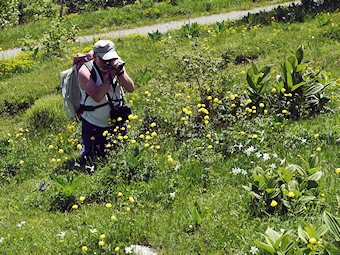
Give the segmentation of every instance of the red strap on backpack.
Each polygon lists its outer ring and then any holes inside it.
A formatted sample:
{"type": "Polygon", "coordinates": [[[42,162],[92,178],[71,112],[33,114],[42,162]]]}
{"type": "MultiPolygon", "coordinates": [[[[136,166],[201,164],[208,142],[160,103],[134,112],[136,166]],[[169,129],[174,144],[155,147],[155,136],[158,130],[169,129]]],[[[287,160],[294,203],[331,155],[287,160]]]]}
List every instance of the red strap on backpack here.
{"type": "Polygon", "coordinates": [[[82,65],[86,62],[90,61],[94,59],[94,56],[93,51],[88,52],[90,53],[80,53],[76,54],[73,60],[73,65],[77,65],[76,67],[78,71],[82,65]]]}

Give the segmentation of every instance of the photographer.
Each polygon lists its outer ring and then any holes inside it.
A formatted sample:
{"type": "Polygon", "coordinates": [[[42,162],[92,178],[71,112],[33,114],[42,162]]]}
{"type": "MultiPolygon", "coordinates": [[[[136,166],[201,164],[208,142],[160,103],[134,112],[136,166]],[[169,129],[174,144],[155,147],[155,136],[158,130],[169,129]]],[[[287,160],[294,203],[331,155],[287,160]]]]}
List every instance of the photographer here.
{"type": "MultiPolygon", "coordinates": [[[[81,103],[83,106],[83,111],[81,115],[82,125],[82,139],[83,141],[81,155],[86,157],[101,156],[105,156],[106,137],[102,135],[106,131],[110,131],[112,110],[113,106],[117,109],[122,109],[124,102],[124,93],[123,88],[128,92],[134,92],[134,83],[126,71],[124,66],[124,62],[120,59],[115,49],[115,44],[109,40],[100,40],[94,44],[93,51],[94,58],[90,63],[90,69],[88,65],[82,65],[78,72],[78,80],[82,96],[81,103]]],[[[122,123],[123,126],[127,124],[122,123]]]]}

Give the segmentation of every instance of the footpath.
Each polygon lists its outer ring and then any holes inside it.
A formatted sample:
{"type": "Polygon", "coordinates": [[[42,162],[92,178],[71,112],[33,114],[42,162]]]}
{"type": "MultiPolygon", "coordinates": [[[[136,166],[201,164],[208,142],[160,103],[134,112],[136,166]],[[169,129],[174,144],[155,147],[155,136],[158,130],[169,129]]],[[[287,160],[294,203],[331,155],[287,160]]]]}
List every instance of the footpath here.
{"type": "MultiPolygon", "coordinates": [[[[99,34],[77,37],[75,41],[83,42],[87,42],[92,40],[98,37],[123,37],[127,35],[134,34],[142,34],[147,35],[148,33],[152,33],[158,30],[160,33],[164,33],[168,32],[172,30],[180,29],[183,25],[197,22],[199,24],[203,25],[207,24],[211,24],[228,20],[235,20],[240,19],[248,15],[248,13],[253,14],[265,11],[267,12],[272,10],[280,6],[288,6],[294,4],[300,4],[302,1],[293,1],[285,3],[272,5],[256,8],[249,10],[235,11],[231,12],[193,18],[183,19],[178,21],[174,21],[165,23],[156,24],[148,26],[138,27],[130,29],[120,30],[99,34]]],[[[21,52],[21,48],[15,48],[4,51],[0,51],[0,59],[7,59],[13,57],[17,55],[21,52]]]]}

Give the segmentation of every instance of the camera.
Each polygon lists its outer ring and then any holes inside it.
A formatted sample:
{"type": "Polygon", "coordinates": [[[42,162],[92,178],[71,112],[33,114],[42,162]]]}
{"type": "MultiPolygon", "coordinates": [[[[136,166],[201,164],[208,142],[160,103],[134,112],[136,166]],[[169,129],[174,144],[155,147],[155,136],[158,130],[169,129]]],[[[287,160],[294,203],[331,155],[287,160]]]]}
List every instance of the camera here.
{"type": "Polygon", "coordinates": [[[125,64],[126,63],[122,60],[120,59],[116,60],[118,61],[118,66],[117,68],[111,65],[110,62],[111,61],[107,61],[106,63],[108,68],[114,70],[121,71],[122,69],[125,64]]]}

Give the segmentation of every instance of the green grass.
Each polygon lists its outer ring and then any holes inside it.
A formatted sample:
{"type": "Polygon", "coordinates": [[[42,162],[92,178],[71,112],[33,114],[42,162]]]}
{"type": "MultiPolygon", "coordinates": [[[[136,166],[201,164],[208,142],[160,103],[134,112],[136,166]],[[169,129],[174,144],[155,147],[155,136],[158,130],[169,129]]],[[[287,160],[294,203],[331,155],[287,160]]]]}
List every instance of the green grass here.
{"type": "MultiPolygon", "coordinates": [[[[321,213],[326,210],[338,216],[339,206],[335,195],[339,193],[339,176],[335,173],[339,160],[339,84],[328,89],[327,94],[333,98],[328,105],[332,110],[311,118],[293,122],[285,120],[276,125],[275,115],[269,116],[260,115],[252,120],[245,118],[236,123],[217,121],[218,116],[213,114],[219,104],[206,100],[206,94],[223,100],[222,105],[229,109],[232,102],[225,98],[237,93],[241,98],[246,87],[245,73],[251,64],[230,64],[195,80],[188,70],[183,68],[183,56],[191,63],[200,56],[205,60],[197,63],[209,67],[213,61],[223,61],[221,56],[227,52],[232,60],[241,55],[257,54],[256,66],[272,65],[270,90],[285,58],[300,45],[304,45],[305,59],[312,61],[310,67],[324,70],[332,81],[339,81],[339,41],[324,36],[324,31],[330,27],[320,26],[316,18],[302,23],[283,24],[279,23],[245,30],[242,26],[233,26],[229,33],[216,34],[216,26],[211,25],[200,28],[200,37],[178,39],[179,31],[171,32],[171,39],[165,34],[160,42],[136,35],[116,40],[117,50],[126,63],[127,70],[136,82],[137,90],[132,94],[127,95],[127,101],[133,100],[134,106],[133,111],[139,118],[130,122],[129,138],[126,143],[118,143],[117,148],[111,152],[109,158],[98,163],[93,174],[88,174],[67,161],[78,156],[76,137],[80,139],[80,124],[69,121],[54,123],[44,130],[31,128],[24,111],[10,116],[2,116],[0,120],[1,169],[0,204],[0,238],[4,238],[0,245],[0,254],[80,254],[82,246],[86,245],[89,253],[112,254],[118,245],[123,255],[124,248],[132,244],[143,244],[154,248],[163,254],[248,254],[256,239],[263,241],[261,234],[270,226],[276,230],[303,227],[311,223],[315,226],[321,226],[321,213]],[[318,153],[324,177],[320,181],[318,206],[309,206],[303,214],[297,216],[292,214],[257,217],[250,214],[250,196],[242,187],[250,181],[255,166],[267,167],[272,164],[280,165],[280,160],[286,159],[284,166],[293,163],[303,165],[302,159],[314,153],[318,153]],[[41,182],[49,183],[50,175],[65,176],[68,171],[84,178],[73,194],[79,207],[63,213],[50,209],[60,203],[57,187],[52,181],[44,192],[35,191],[41,182]],[[143,148],[146,142],[151,145],[144,150],[143,161],[131,182],[126,175],[130,168],[127,163],[135,146],[143,148]],[[210,105],[210,123],[206,125],[196,122],[198,103],[210,105]],[[154,72],[153,78],[143,86],[138,82],[145,67],[154,72]],[[192,213],[196,202],[199,206],[202,223],[195,225],[192,213]],[[246,148],[253,146],[256,150],[248,156],[236,147],[241,143],[246,148]],[[223,86],[210,78],[227,77],[232,83],[223,86]],[[247,175],[231,173],[237,167],[247,170],[247,175]],[[254,152],[269,153],[270,159],[258,158],[254,152]],[[100,247],[98,243],[100,234],[106,234],[104,247],[100,247]],[[150,135],[154,130],[158,133],[150,141],[139,137],[150,135]],[[192,116],[182,112],[185,107],[190,108],[192,116]],[[207,83],[210,90],[198,90],[206,85],[203,81],[207,83]],[[187,126],[183,124],[183,116],[190,122],[187,126]],[[83,204],[79,200],[79,196],[87,197],[83,204]],[[129,201],[130,195],[136,199],[134,204],[129,201]],[[112,203],[112,208],[106,208],[105,203],[112,203]],[[113,215],[117,218],[114,222],[109,218],[113,215]],[[151,122],[156,122],[156,127],[150,127],[151,122]],[[250,138],[255,134],[259,135],[258,139],[250,138]],[[118,192],[122,192],[124,196],[118,198],[118,192]],[[136,144],[129,143],[133,139],[137,140],[136,144]],[[60,164],[51,160],[60,159],[60,164]]],[[[15,75],[2,83],[1,98],[6,98],[15,104],[15,97],[26,98],[28,94],[35,98],[42,98],[57,92],[58,73],[70,66],[70,56],[62,58],[45,61],[28,73],[15,75]]],[[[69,55],[82,50],[91,44],[74,46],[69,55]]],[[[330,13],[335,25],[339,20],[339,13],[330,13]]],[[[323,240],[331,241],[333,237],[328,232],[323,240]]]]}
{"type": "MultiPolygon", "coordinates": [[[[255,3],[249,0],[228,1],[216,0],[210,1],[208,5],[206,1],[201,1],[186,0],[179,2],[177,6],[173,6],[165,3],[155,3],[152,8],[148,9],[142,6],[129,5],[122,8],[113,8],[106,10],[101,10],[89,13],[73,14],[66,17],[66,22],[70,22],[81,30],[77,32],[77,36],[79,36],[102,33],[115,30],[126,29],[139,26],[161,23],[169,21],[195,17],[212,14],[232,11],[250,9],[255,7],[278,3],[289,2],[288,0],[277,0],[273,1],[265,0],[256,1],[255,3]]],[[[51,22],[47,20],[42,20],[2,30],[0,36],[0,49],[5,50],[11,48],[22,46],[26,35],[28,35],[35,40],[39,40],[43,34],[47,32],[51,26],[51,22]]]]}

